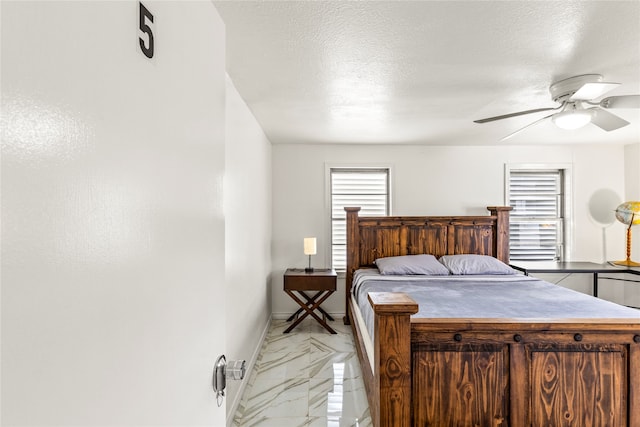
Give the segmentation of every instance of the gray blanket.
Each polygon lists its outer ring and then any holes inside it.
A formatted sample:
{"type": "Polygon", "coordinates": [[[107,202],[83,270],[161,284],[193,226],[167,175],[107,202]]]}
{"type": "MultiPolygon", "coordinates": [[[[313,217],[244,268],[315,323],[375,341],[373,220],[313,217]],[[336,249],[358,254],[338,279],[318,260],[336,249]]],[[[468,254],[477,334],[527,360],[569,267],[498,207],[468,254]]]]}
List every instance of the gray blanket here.
{"type": "Polygon", "coordinates": [[[519,275],[481,276],[381,276],[376,269],[363,269],[355,272],[352,291],[362,314],[369,333],[373,338],[373,311],[367,297],[368,292],[403,292],[409,294],[419,305],[419,312],[411,317],[418,318],[502,318],[525,319],[541,318],[550,319],[611,318],[640,319],[640,311],[600,299],[531,277],[519,275]]]}

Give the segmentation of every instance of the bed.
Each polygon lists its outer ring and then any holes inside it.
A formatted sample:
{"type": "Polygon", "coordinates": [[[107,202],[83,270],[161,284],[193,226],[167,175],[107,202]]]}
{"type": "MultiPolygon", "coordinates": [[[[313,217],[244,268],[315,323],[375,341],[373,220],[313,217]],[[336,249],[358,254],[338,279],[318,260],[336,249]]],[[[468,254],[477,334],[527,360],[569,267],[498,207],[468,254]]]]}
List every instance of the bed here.
{"type": "MultiPolygon", "coordinates": [[[[464,300],[464,286],[448,303],[440,291],[435,291],[439,298],[434,307],[452,306],[432,316],[427,303],[420,304],[402,288],[381,286],[365,292],[374,325],[370,331],[356,302],[354,279],[359,283],[361,276],[376,276],[374,261],[379,258],[426,254],[438,257],[460,254],[488,255],[508,264],[509,250],[509,207],[490,207],[488,216],[391,217],[358,217],[359,208],[346,208],[347,234],[346,309],[345,323],[351,324],[363,373],[372,419],[375,426],[625,426],[640,427],[640,312],[583,295],[567,306],[566,317],[559,304],[552,316],[511,315],[509,310],[494,312],[478,300],[471,300],[484,310],[467,309],[456,312],[456,303],[464,300]],[[600,313],[597,318],[587,315],[591,310],[600,313]]],[[[518,287],[526,285],[561,288],[541,281],[521,276],[502,281],[484,278],[486,286],[518,287]]],[[[504,302],[505,307],[528,306],[532,293],[515,291],[504,302]]]]}

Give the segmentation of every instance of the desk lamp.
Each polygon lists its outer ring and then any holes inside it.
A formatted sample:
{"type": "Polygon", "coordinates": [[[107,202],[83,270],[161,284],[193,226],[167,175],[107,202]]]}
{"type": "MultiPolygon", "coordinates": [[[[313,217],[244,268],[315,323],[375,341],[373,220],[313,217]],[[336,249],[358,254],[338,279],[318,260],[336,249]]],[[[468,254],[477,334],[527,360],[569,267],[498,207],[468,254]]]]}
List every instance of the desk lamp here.
{"type": "Polygon", "coordinates": [[[314,237],[306,237],[308,238],[304,238],[304,254],[309,256],[309,264],[307,268],[305,268],[305,272],[307,273],[311,273],[315,270],[311,267],[311,255],[315,255],[316,253],[316,238],[314,237]]]}
{"type": "Polygon", "coordinates": [[[631,260],[631,228],[633,225],[640,224],[640,201],[629,201],[621,204],[616,208],[615,215],[617,220],[626,225],[628,224],[626,238],[626,260],[613,262],[613,264],[622,266],[633,267],[640,266],[640,263],[631,260]]]}

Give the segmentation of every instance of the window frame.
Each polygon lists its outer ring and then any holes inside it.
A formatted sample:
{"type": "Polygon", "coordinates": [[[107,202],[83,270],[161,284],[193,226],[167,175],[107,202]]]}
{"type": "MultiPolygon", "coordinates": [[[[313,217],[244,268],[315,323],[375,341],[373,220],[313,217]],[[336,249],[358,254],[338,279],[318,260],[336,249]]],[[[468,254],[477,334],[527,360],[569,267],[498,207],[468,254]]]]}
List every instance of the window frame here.
{"type": "MultiPolygon", "coordinates": [[[[369,164],[337,163],[325,163],[325,208],[326,228],[325,235],[328,236],[328,243],[326,246],[325,256],[331,268],[335,268],[333,265],[333,235],[332,198],[332,171],[335,170],[347,171],[351,170],[353,171],[364,170],[378,171],[387,170],[387,215],[392,215],[393,210],[393,167],[389,164],[369,164]]],[[[339,277],[343,277],[346,270],[336,269],[339,277]]]]}
{"type": "Polygon", "coordinates": [[[510,179],[512,171],[521,172],[534,172],[549,171],[553,170],[562,171],[562,180],[561,185],[563,189],[562,206],[560,207],[562,211],[562,231],[563,245],[559,261],[564,261],[571,259],[573,244],[573,184],[572,163],[506,163],[504,170],[504,206],[510,206],[510,179]]]}

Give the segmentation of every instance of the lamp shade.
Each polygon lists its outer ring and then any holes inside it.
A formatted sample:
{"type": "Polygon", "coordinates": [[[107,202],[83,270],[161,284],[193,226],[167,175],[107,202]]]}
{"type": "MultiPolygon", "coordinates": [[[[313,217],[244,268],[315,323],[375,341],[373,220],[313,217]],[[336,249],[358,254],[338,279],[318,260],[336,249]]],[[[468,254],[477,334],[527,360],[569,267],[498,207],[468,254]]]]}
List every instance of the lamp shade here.
{"type": "Polygon", "coordinates": [[[616,208],[615,213],[616,219],[622,223],[629,226],[634,225],[640,224],[640,201],[629,201],[621,204],[616,208]]]}
{"type": "Polygon", "coordinates": [[[314,237],[308,237],[304,238],[304,254],[307,255],[315,255],[316,253],[316,238],[314,237]]]}
{"type": "Polygon", "coordinates": [[[591,115],[590,111],[586,110],[568,110],[553,115],[552,120],[556,126],[562,129],[569,130],[577,129],[582,127],[586,125],[591,122],[591,115]]]}

